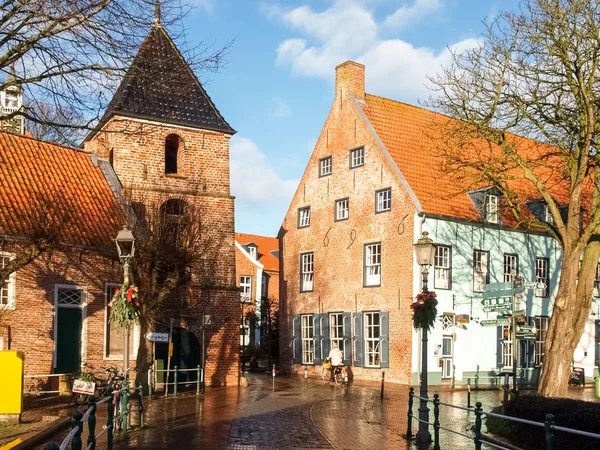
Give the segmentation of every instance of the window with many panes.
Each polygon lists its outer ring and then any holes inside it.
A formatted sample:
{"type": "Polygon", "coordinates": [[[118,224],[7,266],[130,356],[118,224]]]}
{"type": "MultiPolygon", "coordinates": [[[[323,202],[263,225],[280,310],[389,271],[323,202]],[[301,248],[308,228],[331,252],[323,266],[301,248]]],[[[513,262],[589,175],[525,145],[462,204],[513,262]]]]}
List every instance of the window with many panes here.
{"type": "Polygon", "coordinates": [[[554,219],[548,205],[546,203],[544,206],[544,221],[547,223],[552,224],[554,223],[554,219]]]}
{"type": "MultiPolygon", "coordinates": [[[[105,357],[109,359],[116,359],[123,358],[124,340],[124,328],[119,326],[115,323],[110,321],[111,307],[108,305],[114,296],[116,290],[120,288],[121,286],[117,284],[107,284],[105,290],[105,302],[106,306],[105,323],[105,340],[105,357]]],[[[134,349],[133,328],[130,328],[130,338],[129,343],[130,347],[129,351],[130,359],[135,357],[134,349]]]]}
{"type": "Polygon", "coordinates": [[[513,365],[513,345],[511,337],[510,328],[509,326],[502,326],[502,361],[503,367],[507,368],[511,368],[513,365]]]}
{"type": "Polygon", "coordinates": [[[544,298],[548,297],[549,289],[549,258],[536,257],[536,282],[545,284],[546,287],[542,289],[535,289],[535,296],[544,298]]]}
{"type": "Polygon", "coordinates": [[[252,258],[256,260],[257,258],[257,248],[254,246],[248,246],[247,249],[249,254],[252,258]]]}
{"type": "Polygon", "coordinates": [[[349,218],[349,198],[343,198],[345,199],[335,200],[335,221],[340,221],[345,220],[349,218]]]}
{"type": "Polygon", "coordinates": [[[364,315],[364,325],[365,347],[365,367],[380,367],[380,317],[379,312],[366,312],[364,315]]]}
{"type": "Polygon", "coordinates": [[[504,282],[511,282],[514,277],[518,275],[518,255],[510,254],[504,254],[504,282]]]}
{"type": "Polygon", "coordinates": [[[350,167],[351,169],[359,167],[364,165],[364,147],[361,147],[353,149],[350,152],[350,167]]]}
{"type": "Polygon", "coordinates": [[[593,296],[596,297],[600,297],[600,263],[599,261],[597,268],[594,283],[593,296]]]}
{"type": "Polygon", "coordinates": [[[536,335],[534,357],[534,363],[537,367],[543,363],[543,359],[545,352],[545,341],[549,323],[549,318],[544,316],[535,317],[535,321],[536,335]]]}
{"type": "Polygon", "coordinates": [[[474,250],[473,257],[473,292],[484,292],[484,286],[488,283],[489,279],[489,251],[474,250]]]}
{"type": "Polygon", "coordinates": [[[301,292],[307,292],[313,290],[314,275],[314,252],[301,254],[300,269],[301,271],[300,276],[301,288],[301,292]]]}
{"type": "Polygon", "coordinates": [[[434,262],[434,287],[438,289],[450,289],[451,283],[451,247],[437,244],[434,262]]]}
{"type": "Polygon", "coordinates": [[[364,273],[364,286],[379,286],[381,283],[381,243],[373,243],[371,244],[365,244],[364,249],[364,265],[363,269],[364,273]]]}
{"type": "Polygon", "coordinates": [[[249,302],[251,301],[252,293],[252,277],[250,276],[245,276],[241,275],[240,278],[241,300],[243,302],[249,302]]]}
{"type": "Polygon", "coordinates": [[[311,315],[301,315],[302,349],[302,364],[312,364],[314,360],[314,356],[315,352],[314,347],[313,321],[311,315]]]}
{"type": "Polygon", "coordinates": [[[375,197],[376,205],[376,213],[386,212],[391,210],[391,188],[388,188],[376,191],[375,197]]]}
{"type": "MultiPolygon", "coordinates": [[[[0,309],[5,308],[11,309],[14,308],[15,300],[15,292],[16,276],[15,272],[12,272],[0,287],[0,309]]],[[[12,257],[10,254],[0,253],[0,267],[3,268],[7,266],[12,257]]]]}
{"type": "Polygon", "coordinates": [[[334,344],[337,344],[337,346],[343,353],[345,350],[344,346],[343,331],[343,313],[332,313],[329,315],[330,323],[330,332],[329,332],[331,344],[331,348],[334,348],[334,344]]]}
{"type": "Polygon", "coordinates": [[[298,228],[310,227],[310,206],[307,207],[303,207],[298,209],[298,228]]]}
{"type": "Polygon", "coordinates": [[[490,223],[499,223],[499,196],[494,194],[486,194],[485,214],[486,221],[490,223]]]}
{"type": "Polygon", "coordinates": [[[321,177],[329,175],[331,175],[332,171],[332,158],[330,155],[329,157],[323,158],[319,160],[319,176],[321,177]]]}

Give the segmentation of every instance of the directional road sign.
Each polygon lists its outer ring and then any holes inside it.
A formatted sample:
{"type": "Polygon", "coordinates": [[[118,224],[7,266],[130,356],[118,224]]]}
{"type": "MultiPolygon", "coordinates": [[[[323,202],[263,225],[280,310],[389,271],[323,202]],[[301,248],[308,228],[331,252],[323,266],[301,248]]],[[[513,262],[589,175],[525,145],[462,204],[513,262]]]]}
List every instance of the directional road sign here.
{"type": "Polygon", "coordinates": [[[525,310],[516,310],[514,311],[513,312],[513,316],[525,316],[525,310]]]}
{"type": "Polygon", "coordinates": [[[541,282],[525,282],[524,284],[523,282],[523,287],[527,289],[544,289],[547,287],[545,283],[541,282]]]}
{"type": "Polygon", "coordinates": [[[529,333],[525,334],[521,334],[517,333],[516,335],[516,339],[519,340],[528,340],[535,341],[536,339],[536,335],[534,334],[529,333]]]}
{"type": "Polygon", "coordinates": [[[509,304],[507,305],[512,305],[512,299],[509,297],[497,297],[495,298],[487,298],[482,300],[481,303],[483,306],[502,305],[509,304]]]}
{"type": "Polygon", "coordinates": [[[537,331],[536,327],[534,326],[521,325],[517,325],[516,330],[517,333],[534,333],[534,335],[537,331]]]}
{"type": "Polygon", "coordinates": [[[484,306],[483,309],[484,312],[500,312],[509,311],[513,308],[511,304],[502,304],[500,305],[494,305],[484,306]]]}
{"type": "Polygon", "coordinates": [[[148,341],[152,342],[156,342],[167,343],[169,340],[169,333],[151,332],[145,333],[145,337],[148,341]]]}
{"type": "Polygon", "coordinates": [[[494,327],[499,326],[510,325],[510,319],[508,318],[500,318],[502,319],[490,320],[482,320],[480,323],[481,326],[486,327],[494,327]]]}

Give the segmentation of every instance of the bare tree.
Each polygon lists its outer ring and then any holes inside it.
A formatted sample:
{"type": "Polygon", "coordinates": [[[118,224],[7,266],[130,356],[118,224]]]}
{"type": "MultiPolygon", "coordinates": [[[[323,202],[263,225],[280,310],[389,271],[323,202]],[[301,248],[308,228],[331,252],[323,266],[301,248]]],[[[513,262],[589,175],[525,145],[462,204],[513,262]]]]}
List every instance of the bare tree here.
{"type": "Polygon", "coordinates": [[[453,64],[432,80],[439,95],[430,100],[429,105],[459,120],[445,120],[443,132],[445,144],[440,146],[446,169],[466,191],[485,186],[495,186],[503,195],[503,203],[519,226],[533,226],[546,231],[556,238],[562,248],[561,275],[548,331],[539,394],[546,396],[562,396],[566,394],[573,353],[580,340],[591,308],[594,279],[600,254],[600,243],[597,238],[600,224],[600,193],[596,179],[600,174],[598,160],[600,85],[598,81],[600,58],[600,2],[596,0],[523,0],[518,13],[505,12],[488,25],[481,46],[454,55],[453,64]],[[550,223],[531,215],[525,205],[532,192],[543,201],[554,219],[550,223]],[[516,135],[525,136],[534,140],[521,139],[516,135]]]}

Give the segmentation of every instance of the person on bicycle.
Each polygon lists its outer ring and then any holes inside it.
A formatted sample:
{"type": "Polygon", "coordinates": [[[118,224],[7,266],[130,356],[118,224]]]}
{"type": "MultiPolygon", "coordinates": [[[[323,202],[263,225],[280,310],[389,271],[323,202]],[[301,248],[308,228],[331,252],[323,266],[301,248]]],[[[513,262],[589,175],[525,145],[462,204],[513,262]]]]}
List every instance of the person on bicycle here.
{"type": "Polygon", "coordinates": [[[328,356],[332,364],[330,381],[335,381],[335,371],[342,365],[343,361],[343,352],[339,349],[338,344],[334,342],[328,356]]]}

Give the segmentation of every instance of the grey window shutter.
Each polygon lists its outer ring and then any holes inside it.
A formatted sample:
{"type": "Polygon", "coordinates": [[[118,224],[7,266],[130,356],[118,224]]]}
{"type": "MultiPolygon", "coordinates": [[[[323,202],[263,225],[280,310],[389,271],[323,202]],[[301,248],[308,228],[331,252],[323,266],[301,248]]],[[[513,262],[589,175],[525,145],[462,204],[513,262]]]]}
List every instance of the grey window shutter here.
{"type": "Polygon", "coordinates": [[[380,368],[389,368],[389,312],[380,312],[379,316],[380,330],[380,368]]]}
{"type": "Polygon", "coordinates": [[[354,359],[354,367],[363,367],[363,355],[364,351],[363,332],[363,325],[362,327],[363,320],[362,313],[353,313],[352,315],[354,331],[353,347],[354,359]]]}
{"type": "Polygon", "coordinates": [[[351,313],[347,312],[343,312],[343,346],[344,344],[343,353],[343,364],[346,366],[350,366],[352,363],[352,346],[351,335],[352,337],[351,328],[351,313]]]}
{"type": "Polygon", "coordinates": [[[301,321],[299,315],[294,315],[292,320],[293,322],[293,343],[292,341],[293,347],[293,364],[302,364],[302,351],[301,344],[302,346],[301,331],[301,321]]]}
{"type": "Polygon", "coordinates": [[[313,322],[313,331],[314,351],[314,355],[313,364],[318,365],[322,364],[321,353],[321,331],[320,327],[321,323],[319,319],[320,319],[320,314],[313,314],[311,318],[313,322]]]}
{"type": "Polygon", "coordinates": [[[503,328],[504,327],[501,326],[497,327],[497,367],[501,369],[503,366],[503,360],[502,356],[503,352],[503,328]]]}
{"type": "Polygon", "coordinates": [[[330,342],[330,337],[329,316],[327,313],[319,314],[320,325],[321,337],[320,342],[321,340],[320,348],[321,346],[321,361],[328,357],[331,347],[330,342]]]}
{"type": "Polygon", "coordinates": [[[529,202],[527,202],[527,205],[532,214],[534,215],[536,219],[540,221],[544,221],[545,203],[544,201],[537,200],[533,200],[529,202]]]}
{"type": "Polygon", "coordinates": [[[483,218],[485,217],[485,196],[486,192],[484,191],[475,191],[473,192],[469,192],[468,194],[476,209],[483,218]]]}

